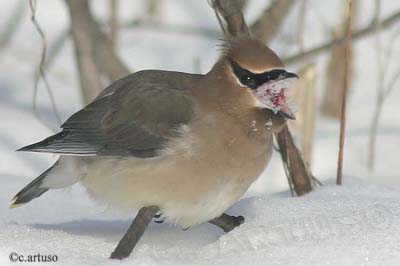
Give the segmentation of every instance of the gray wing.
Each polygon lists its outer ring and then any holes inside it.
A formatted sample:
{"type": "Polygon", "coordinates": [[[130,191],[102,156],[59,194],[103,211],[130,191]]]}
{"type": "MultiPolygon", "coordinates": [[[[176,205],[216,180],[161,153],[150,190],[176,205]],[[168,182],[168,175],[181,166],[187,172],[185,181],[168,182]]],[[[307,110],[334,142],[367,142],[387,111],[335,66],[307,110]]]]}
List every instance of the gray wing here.
{"type": "Polygon", "coordinates": [[[144,158],[157,156],[159,152],[167,145],[168,140],[179,135],[180,126],[189,123],[193,115],[193,101],[188,90],[181,88],[186,85],[182,80],[186,75],[175,72],[145,71],[136,73],[116,82],[106,89],[91,103],[81,110],[71,116],[62,126],[62,131],[39,142],[19,149],[25,151],[45,152],[89,156],[132,156],[144,158]],[[176,82],[171,82],[175,78],[176,82]]]}

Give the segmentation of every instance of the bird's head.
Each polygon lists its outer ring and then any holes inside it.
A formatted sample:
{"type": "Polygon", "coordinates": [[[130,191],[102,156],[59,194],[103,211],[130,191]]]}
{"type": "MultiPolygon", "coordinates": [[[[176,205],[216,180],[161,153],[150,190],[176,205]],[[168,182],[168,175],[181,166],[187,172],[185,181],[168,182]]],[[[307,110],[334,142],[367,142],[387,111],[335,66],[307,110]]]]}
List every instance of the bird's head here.
{"type": "Polygon", "coordinates": [[[286,118],[295,119],[293,108],[287,98],[286,92],[291,82],[298,77],[296,74],[286,71],[282,62],[274,52],[259,41],[249,38],[239,38],[225,42],[222,46],[224,51],[220,60],[227,72],[228,78],[234,85],[234,89],[247,90],[253,97],[255,105],[261,108],[267,108],[272,110],[275,114],[279,114],[286,118]]]}

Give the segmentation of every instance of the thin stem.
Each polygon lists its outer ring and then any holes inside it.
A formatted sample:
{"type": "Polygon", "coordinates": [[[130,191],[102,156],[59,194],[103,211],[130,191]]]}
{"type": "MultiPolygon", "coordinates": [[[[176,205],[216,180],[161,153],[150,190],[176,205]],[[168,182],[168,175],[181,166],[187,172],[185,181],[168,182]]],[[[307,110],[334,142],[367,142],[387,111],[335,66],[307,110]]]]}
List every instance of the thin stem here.
{"type": "MultiPolygon", "coordinates": [[[[56,105],[54,96],[46,75],[45,69],[46,59],[47,45],[44,33],[37,21],[35,16],[36,14],[37,0],[31,0],[29,1],[31,12],[31,20],[40,36],[42,43],[42,50],[41,55],[38,72],[44,83],[48,93],[53,111],[55,117],[59,125],[61,125],[62,121],[60,116],[56,105]]],[[[33,104],[32,102],[34,113],[38,118],[41,121],[40,115],[38,114],[37,107],[37,99],[38,87],[39,79],[35,79],[34,87],[33,104]]]]}
{"type": "Polygon", "coordinates": [[[340,133],[339,146],[338,162],[337,177],[337,186],[342,184],[343,160],[343,152],[345,137],[346,115],[346,104],[347,94],[349,82],[349,74],[350,54],[351,50],[352,24],[352,0],[349,0],[349,16],[346,35],[345,61],[344,72],[345,72],[343,80],[342,108],[341,111],[340,133]]]}

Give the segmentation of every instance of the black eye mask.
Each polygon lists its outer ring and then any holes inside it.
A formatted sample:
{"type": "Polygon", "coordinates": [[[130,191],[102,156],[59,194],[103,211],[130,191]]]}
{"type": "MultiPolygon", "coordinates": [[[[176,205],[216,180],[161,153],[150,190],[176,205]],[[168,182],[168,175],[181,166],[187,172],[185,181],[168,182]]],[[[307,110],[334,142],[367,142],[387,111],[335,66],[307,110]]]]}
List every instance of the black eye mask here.
{"type": "Polygon", "coordinates": [[[243,68],[233,60],[229,59],[234,74],[242,85],[252,90],[255,97],[263,107],[273,110],[275,114],[280,114],[286,118],[293,119],[295,118],[293,113],[294,111],[291,105],[288,101],[285,92],[289,87],[290,80],[294,78],[299,78],[296,74],[287,72],[283,69],[276,69],[262,73],[253,73],[243,68]]]}
{"type": "Polygon", "coordinates": [[[241,67],[233,59],[229,59],[232,68],[235,75],[238,79],[242,85],[254,90],[255,89],[265,83],[291,77],[297,77],[297,75],[288,72],[283,69],[275,69],[267,72],[261,73],[253,73],[241,67]]]}

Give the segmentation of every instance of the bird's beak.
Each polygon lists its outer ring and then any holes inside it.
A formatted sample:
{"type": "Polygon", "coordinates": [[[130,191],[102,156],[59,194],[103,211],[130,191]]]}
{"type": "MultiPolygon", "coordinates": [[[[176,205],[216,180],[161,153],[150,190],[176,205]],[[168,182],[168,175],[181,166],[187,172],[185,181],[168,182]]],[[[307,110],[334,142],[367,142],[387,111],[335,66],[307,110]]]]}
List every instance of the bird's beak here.
{"type": "Polygon", "coordinates": [[[279,70],[279,76],[272,80],[267,81],[261,85],[256,88],[253,92],[260,103],[264,105],[267,108],[271,110],[278,115],[278,114],[287,119],[295,119],[294,113],[293,113],[291,105],[286,96],[286,90],[290,87],[290,83],[295,79],[299,78],[297,74],[285,71],[286,70],[279,70]]]}
{"type": "Polygon", "coordinates": [[[293,78],[299,79],[299,76],[297,74],[289,72],[285,72],[285,74],[284,74],[282,79],[286,79],[293,78]]]}

